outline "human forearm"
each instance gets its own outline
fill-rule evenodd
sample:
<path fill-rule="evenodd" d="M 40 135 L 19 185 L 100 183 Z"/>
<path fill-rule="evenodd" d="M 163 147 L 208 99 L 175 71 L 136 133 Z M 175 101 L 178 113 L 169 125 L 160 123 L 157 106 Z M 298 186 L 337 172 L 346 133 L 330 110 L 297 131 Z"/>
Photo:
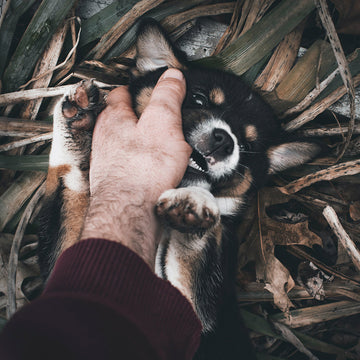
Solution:
<path fill-rule="evenodd" d="M 155 202 L 148 196 L 145 191 L 134 190 L 133 186 L 125 187 L 123 183 L 120 189 L 115 181 L 110 183 L 106 181 L 97 191 L 91 198 L 89 207 L 82 235 L 82 239 L 91 238 L 103 238 L 121 243 L 122 245 L 126 246 L 136 253 L 154 270 L 155 255 L 156 249 L 157 220 L 154 214 L 154 206 Z"/>

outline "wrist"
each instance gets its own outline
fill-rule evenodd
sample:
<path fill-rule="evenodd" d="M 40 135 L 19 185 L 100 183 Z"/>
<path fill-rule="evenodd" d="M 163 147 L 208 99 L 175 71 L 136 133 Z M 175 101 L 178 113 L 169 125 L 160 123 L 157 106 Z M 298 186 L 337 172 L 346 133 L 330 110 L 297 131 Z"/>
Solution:
<path fill-rule="evenodd" d="M 114 189 L 114 186 L 107 186 L 103 188 L 99 186 L 96 191 L 92 193 L 88 210 L 85 220 L 81 239 L 94 238 L 101 238 L 118 242 L 129 248 L 136 253 L 154 270 L 156 248 L 157 244 L 156 238 L 157 232 L 157 220 L 155 216 L 154 209 L 155 201 L 150 201 L 145 192 L 135 191 L 133 186 L 127 189 L 122 186 L 121 189 Z"/>

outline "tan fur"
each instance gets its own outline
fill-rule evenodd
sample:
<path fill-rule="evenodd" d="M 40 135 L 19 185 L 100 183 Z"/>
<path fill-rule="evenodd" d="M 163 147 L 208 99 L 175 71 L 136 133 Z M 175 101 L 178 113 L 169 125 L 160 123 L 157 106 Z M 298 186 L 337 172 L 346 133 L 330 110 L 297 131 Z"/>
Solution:
<path fill-rule="evenodd" d="M 247 125 L 245 129 L 245 136 L 247 140 L 247 141 L 252 142 L 257 140 L 258 136 L 257 130 L 255 126 L 253 125 Z"/>
<path fill-rule="evenodd" d="M 68 173 L 69 173 L 71 169 L 71 165 L 61 165 L 59 166 L 53 167 L 49 167 L 46 182 L 46 189 L 45 196 L 51 196 L 56 190 L 60 184 L 60 178 L 64 176 Z"/>
<path fill-rule="evenodd" d="M 209 97 L 212 102 L 217 105 L 221 105 L 224 104 L 225 100 L 225 95 L 223 91 L 219 88 L 215 88 L 211 90 L 210 93 Z"/>
<path fill-rule="evenodd" d="M 225 184 L 227 185 L 225 186 L 213 196 L 220 197 L 228 197 L 241 198 L 250 188 L 253 179 L 251 174 L 248 168 L 243 176 L 238 175 L 232 178 L 232 180 Z"/>
<path fill-rule="evenodd" d="M 144 87 L 136 98 L 137 101 L 136 108 L 137 115 L 140 116 L 149 102 L 153 91 L 153 87 Z"/>
<path fill-rule="evenodd" d="M 215 227 L 202 236 L 200 236 L 193 234 L 185 234 L 177 233 L 177 236 L 173 233 L 171 238 L 172 246 L 176 246 L 177 259 L 179 270 L 178 272 L 179 276 L 179 280 L 177 286 L 181 292 L 191 303 L 195 311 L 196 311 L 193 295 L 193 287 L 192 285 L 195 279 L 194 276 L 197 273 L 199 265 L 199 258 L 201 258 L 201 254 L 209 237 L 215 237 L 217 245 L 220 247 L 222 238 L 222 226 L 220 222 Z M 170 259 L 167 256 L 166 261 L 166 267 L 170 267 L 173 265 L 168 263 Z M 180 235 L 180 238 L 175 241 L 173 239 Z M 189 245 L 193 243 L 193 246 Z"/>
<path fill-rule="evenodd" d="M 65 220 L 62 225 L 63 229 L 65 230 L 63 238 L 61 240 L 60 254 L 65 250 L 76 243 L 79 239 L 83 226 L 85 215 L 88 207 L 89 199 L 89 193 L 87 192 L 80 193 L 68 189 L 64 189 L 63 196 L 63 215 Z"/>
<path fill-rule="evenodd" d="M 137 67 L 140 73 L 144 73 L 148 71 L 155 70 L 161 67 L 165 67 L 181 69 L 185 70 L 186 68 L 177 58 L 173 52 L 170 45 L 162 35 L 158 29 L 149 29 L 146 34 L 146 36 L 140 35 L 137 40 Z M 158 62 L 153 62 L 154 57 Z"/>
<path fill-rule="evenodd" d="M 87 108 L 89 105 L 89 99 L 86 90 L 83 86 L 79 86 L 76 90 L 74 97 L 76 104 L 82 108 Z"/>

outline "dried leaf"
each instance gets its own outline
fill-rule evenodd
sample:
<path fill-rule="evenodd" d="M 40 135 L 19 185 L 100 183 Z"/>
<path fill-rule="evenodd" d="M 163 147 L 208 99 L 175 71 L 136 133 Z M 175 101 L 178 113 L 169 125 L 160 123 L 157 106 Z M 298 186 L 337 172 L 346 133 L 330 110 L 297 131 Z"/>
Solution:
<path fill-rule="evenodd" d="M 307 220 L 299 222 L 295 224 L 290 224 L 274 220 L 267 215 L 266 210 L 269 206 L 287 202 L 288 198 L 275 189 L 265 188 L 258 193 L 259 201 L 259 208 L 258 210 L 260 219 L 258 223 L 254 222 L 253 227 L 245 242 L 240 247 L 239 269 L 243 268 L 249 261 L 255 261 L 256 274 L 257 280 L 261 280 L 265 282 L 265 288 L 273 293 L 275 305 L 284 312 L 288 311 L 292 304 L 287 294 L 295 285 L 294 280 L 283 264 L 276 258 L 274 253 L 276 245 L 302 245 L 310 247 L 316 244 L 322 246 L 322 240 L 316 235 L 308 229 L 308 224 Z"/>
<path fill-rule="evenodd" d="M 351 202 L 349 209 L 349 214 L 352 220 L 355 221 L 360 221 L 360 201 L 356 201 L 352 203 Z"/>

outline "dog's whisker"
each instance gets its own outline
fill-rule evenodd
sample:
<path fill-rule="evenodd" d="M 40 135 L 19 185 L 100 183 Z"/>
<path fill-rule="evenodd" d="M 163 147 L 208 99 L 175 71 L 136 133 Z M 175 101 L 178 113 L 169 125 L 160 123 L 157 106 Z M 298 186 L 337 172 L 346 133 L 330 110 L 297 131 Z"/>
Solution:
<path fill-rule="evenodd" d="M 250 151 L 244 150 L 240 150 L 240 153 L 245 153 L 254 154 L 258 154 L 261 152 Z"/>

